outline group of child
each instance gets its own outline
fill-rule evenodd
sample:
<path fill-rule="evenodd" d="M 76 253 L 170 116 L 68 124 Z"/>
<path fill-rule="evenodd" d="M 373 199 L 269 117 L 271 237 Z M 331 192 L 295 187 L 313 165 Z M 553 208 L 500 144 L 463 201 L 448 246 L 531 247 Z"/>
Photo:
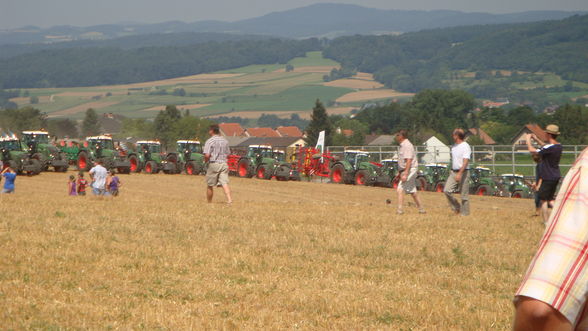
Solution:
<path fill-rule="evenodd" d="M 70 175 L 69 180 L 67 184 L 68 190 L 68 194 L 71 196 L 86 196 L 86 188 L 88 185 L 88 181 L 84 177 L 84 172 L 79 172 L 77 180 L 74 175 Z M 119 192 L 119 188 L 122 184 L 118 176 L 115 175 L 114 171 L 109 171 L 106 180 L 105 190 L 105 195 L 118 196 Z"/>

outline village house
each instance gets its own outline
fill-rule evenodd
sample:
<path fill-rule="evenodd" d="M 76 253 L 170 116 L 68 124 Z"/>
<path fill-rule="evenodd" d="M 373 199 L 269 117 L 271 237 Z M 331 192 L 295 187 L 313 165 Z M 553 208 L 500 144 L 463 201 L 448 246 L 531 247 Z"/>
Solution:
<path fill-rule="evenodd" d="M 220 123 L 219 126 L 220 132 L 222 136 L 227 137 L 246 137 L 245 130 L 239 123 Z"/>
<path fill-rule="evenodd" d="M 512 138 L 511 143 L 515 149 L 526 149 L 526 134 L 534 134 L 543 141 L 547 141 L 548 139 L 547 135 L 543 129 L 539 125 L 535 124 L 528 124 L 519 130 L 519 132 Z"/>
<path fill-rule="evenodd" d="M 466 137 L 465 139 L 467 142 L 469 138 L 473 136 L 480 138 L 484 145 L 495 145 L 496 143 L 492 137 L 488 135 L 485 131 L 480 128 L 470 128 L 466 133 Z"/>

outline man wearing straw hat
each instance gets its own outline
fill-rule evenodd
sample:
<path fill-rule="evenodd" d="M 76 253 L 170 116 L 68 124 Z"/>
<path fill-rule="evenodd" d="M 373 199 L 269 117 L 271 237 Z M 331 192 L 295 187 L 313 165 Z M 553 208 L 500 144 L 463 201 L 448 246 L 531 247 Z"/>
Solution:
<path fill-rule="evenodd" d="M 561 144 L 556 140 L 560 133 L 558 125 L 551 124 L 546 127 L 545 131 L 548 141 L 544 142 L 534 134 L 527 134 L 526 140 L 528 150 L 532 153 L 538 153 L 542 158 L 543 165 L 542 165 L 540 177 L 542 181 L 539 191 L 539 198 L 541 201 L 541 211 L 544 224 L 548 221 L 550 209 L 552 207 L 555 194 L 561 175 L 559 165 L 563 148 Z M 531 140 L 534 140 L 543 147 L 537 149 L 533 146 Z"/>

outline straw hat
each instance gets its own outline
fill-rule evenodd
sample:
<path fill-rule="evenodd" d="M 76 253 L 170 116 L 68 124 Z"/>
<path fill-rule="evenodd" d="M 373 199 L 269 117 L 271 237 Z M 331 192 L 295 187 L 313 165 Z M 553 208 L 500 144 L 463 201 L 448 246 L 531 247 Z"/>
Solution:
<path fill-rule="evenodd" d="M 545 132 L 551 134 L 558 135 L 560 134 L 558 125 L 553 124 L 547 125 Z"/>

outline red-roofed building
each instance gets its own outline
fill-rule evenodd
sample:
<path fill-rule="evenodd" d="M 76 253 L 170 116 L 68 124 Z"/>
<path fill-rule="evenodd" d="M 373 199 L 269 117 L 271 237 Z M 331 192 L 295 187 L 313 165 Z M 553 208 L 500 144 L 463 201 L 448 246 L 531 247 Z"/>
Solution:
<path fill-rule="evenodd" d="M 487 145 L 492 145 L 496 144 L 492 137 L 489 136 L 486 132 L 479 128 L 470 128 L 466 133 L 466 140 L 470 137 L 472 136 L 476 136 L 480 138 L 486 146 Z"/>
<path fill-rule="evenodd" d="M 349 137 L 353 136 L 354 132 L 353 130 L 349 129 L 342 129 L 341 132 L 344 136 Z"/>
<path fill-rule="evenodd" d="M 527 124 L 519 131 L 511 141 L 514 147 L 521 147 L 521 145 L 526 146 L 526 134 L 534 134 L 540 139 L 545 142 L 549 141 L 547 135 L 545 132 L 539 125 L 535 124 Z"/>
<path fill-rule="evenodd" d="M 246 130 L 246 134 L 251 137 L 280 137 L 280 134 L 276 131 L 270 128 L 265 127 L 267 128 L 249 128 Z"/>
<path fill-rule="evenodd" d="M 239 123 L 220 123 L 219 126 L 220 131 L 221 135 L 226 136 L 246 136 L 245 131 L 241 126 Z"/>
<path fill-rule="evenodd" d="M 283 137 L 302 137 L 303 135 L 302 131 L 297 127 L 295 126 L 281 126 L 276 129 L 276 131 Z"/>

